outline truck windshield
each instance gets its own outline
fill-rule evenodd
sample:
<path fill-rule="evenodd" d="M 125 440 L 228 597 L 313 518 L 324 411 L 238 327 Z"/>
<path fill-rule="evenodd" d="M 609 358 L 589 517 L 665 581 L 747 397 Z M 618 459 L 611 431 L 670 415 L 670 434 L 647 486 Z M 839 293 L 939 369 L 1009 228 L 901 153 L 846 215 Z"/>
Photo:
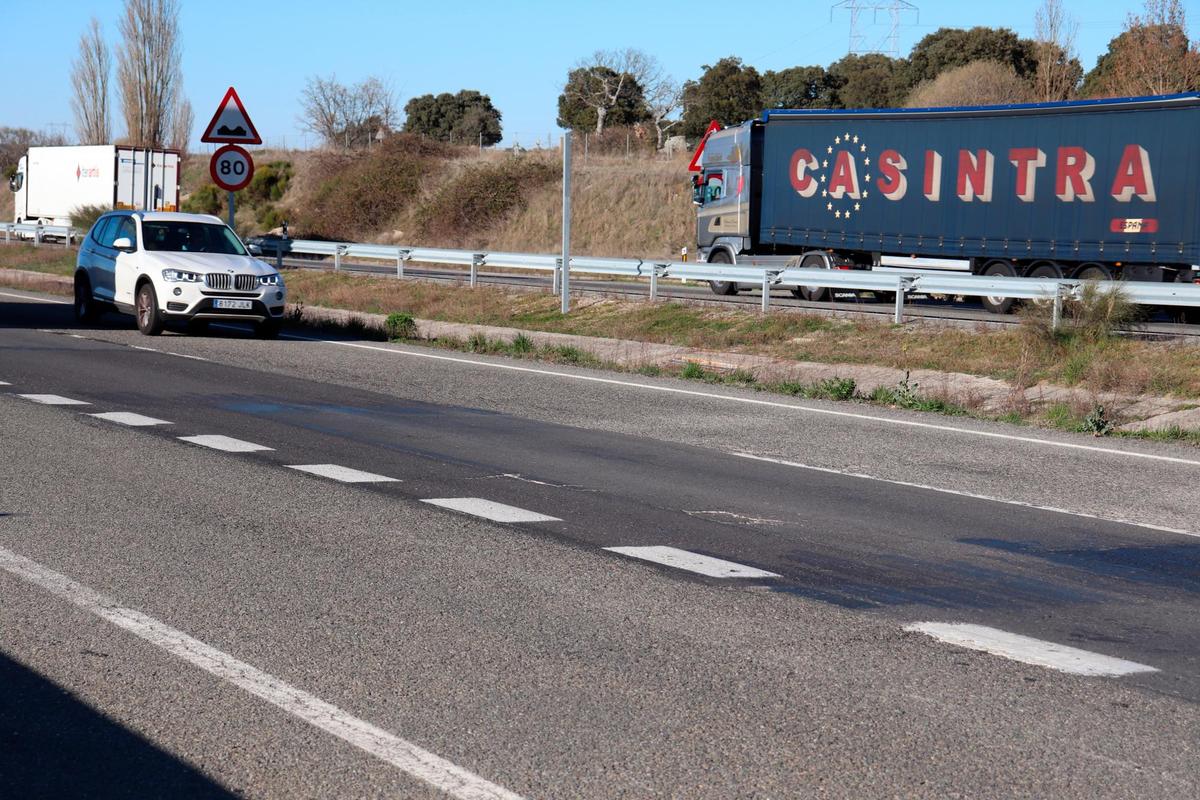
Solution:
<path fill-rule="evenodd" d="M 142 229 L 145 249 L 152 251 L 190 252 L 237 255 L 247 255 L 246 251 L 232 231 L 225 225 L 191 222 L 143 221 Z"/>

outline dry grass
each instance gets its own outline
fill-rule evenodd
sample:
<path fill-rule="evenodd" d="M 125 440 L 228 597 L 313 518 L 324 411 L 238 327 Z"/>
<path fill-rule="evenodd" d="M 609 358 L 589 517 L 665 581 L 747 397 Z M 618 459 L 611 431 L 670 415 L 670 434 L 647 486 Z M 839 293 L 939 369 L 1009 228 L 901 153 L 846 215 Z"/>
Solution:
<path fill-rule="evenodd" d="M 518 293 L 490 286 L 471 290 L 451 285 L 299 272 L 287 275 L 292 300 L 312 306 L 329 306 L 374 313 L 406 312 L 421 318 L 519 328 L 758 354 L 803 361 L 874 365 L 906 370 L 925 369 L 978 375 L 1006 380 L 1022 387 L 1045 382 L 1097 391 L 1200 397 L 1200 346 L 1112 337 L 1046 342 L 1021 329 L 1004 330 L 891 326 L 880 322 L 839 320 L 813 315 L 780 312 L 765 317 L 751 311 L 702 309 L 675 303 L 655 303 L 588 298 L 577 301 L 575 310 L 565 318 L 558 311 L 558 300 L 548 294 Z"/>
<path fill-rule="evenodd" d="M 0 267 L 19 269 L 69 276 L 73 274 L 76 262 L 76 250 L 72 248 L 68 249 L 59 244 L 48 243 L 36 247 L 31 244 L 14 244 L 4 245 L 0 237 Z"/>

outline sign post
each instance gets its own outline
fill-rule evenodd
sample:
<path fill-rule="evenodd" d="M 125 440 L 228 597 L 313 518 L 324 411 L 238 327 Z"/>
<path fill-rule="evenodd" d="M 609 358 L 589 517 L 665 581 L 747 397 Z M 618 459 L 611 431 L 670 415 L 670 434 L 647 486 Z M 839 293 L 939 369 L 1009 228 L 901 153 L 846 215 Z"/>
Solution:
<path fill-rule="evenodd" d="M 216 143 L 225 145 L 214 153 L 210 162 L 210 175 L 214 183 L 228 192 L 228 225 L 234 229 L 235 215 L 235 192 L 249 184 L 254 172 L 253 160 L 248 152 L 238 145 L 260 145 L 262 140 L 235 90 L 231 85 L 219 104 L 200 141 L 207 143 Z"/>
<path fill-rule="evenodd" d="M 570 239 L 571 211 L 571 133 L 567 132 L 562 138 L 563 160 L 562 238 L 561 313 L 565 315 L 569 312 L 570 302 L 569 283 Z"/>

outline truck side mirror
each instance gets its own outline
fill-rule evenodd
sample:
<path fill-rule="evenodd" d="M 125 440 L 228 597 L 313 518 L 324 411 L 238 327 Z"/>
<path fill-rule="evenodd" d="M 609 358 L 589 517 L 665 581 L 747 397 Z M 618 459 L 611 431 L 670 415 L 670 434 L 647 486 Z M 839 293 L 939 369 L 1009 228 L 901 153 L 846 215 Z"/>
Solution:
<path fill-rule="evenodd" d="M 129 237 L 120 237 L 113 241 L 112 247 L 123 252 L 132 252 L 134 249 L 132 241 Z"/>
<path fill-rule="evenodd" d="M 11 192 L 19 192 L 23 184 L 23 173 L 18 172 L 10 176 L 8 184 Z"/>
<path fill-rule="evenodd" d="M 695 175 L 692 178 L 692 201 L 694 205 L 701 206 L 704 204 L 704 187 L 700 177 L 701 176 Z"/>

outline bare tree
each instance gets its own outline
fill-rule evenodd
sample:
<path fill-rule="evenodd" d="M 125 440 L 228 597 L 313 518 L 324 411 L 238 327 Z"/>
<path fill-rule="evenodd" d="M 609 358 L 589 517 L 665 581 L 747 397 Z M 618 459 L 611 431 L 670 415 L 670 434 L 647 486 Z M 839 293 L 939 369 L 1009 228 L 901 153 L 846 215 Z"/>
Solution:
<path fill-rule="evenodd" d="M 80 37 L 79 55 L 72 65 L 71 79 L 73 91 L 72 101 L 77 137 L 81 144 L 102 144 L 111 142 L 111 123 L 109 113 L 109 83 L 111 72 L 111 57 L 103 37 L 99 21 L 93 16 L 87 29 Z"/>
<path fill-rule="evenodd" d="M 137 146 L 158 147 L 163 145 L 171 130 L 171 114 L 175 109 L 182 82 L 178 0 L 125 0 L 124 12 L 119 21 L 122 44 L 118 54 L 118 89 L 129 142 Z"/>
<path fill-rule="evenodd" d="M 646 91 L 646 104 L 656 132 L 656 149 L 662 150 L 664 138 L 668 130 L 680 122 L 680 118 L 670 119 L 671 115 L 680 110 L 682 106 L 683 85 L 671 78 L 664 75 L 655 79 Z"/>
<path fill-rule="evenodd" d="M 1200 55 L 1195 44 L 1189 43 L 1184 7 L 1179 0 L 1146 0 L 1144 15 L 1129 14 L 1124 32 L 1113 42 L 1111 83 L 1109 89 L 1128 94 L 1166 94 L 1190 91 L 1200 88 Z"/>
<path fill-rule="evenodd" d="M 194 125 L 194 113 L 190 100 L 180 97 L 171 115 L 170 147 L 185 154 L 190 143 Z"/>
<path fill-rule="evenodd" d="M 398 101 L 394 92 L 379 78 L 372 76 L 354 86 L 347 86 L 338 82 L 335 75 L 328 78 L 314 76 L 309 78 L 301 94 L 301 124 L 308 130 L 320 136 L 327 144 L 340 145 L 347 149 L 367 147 L 380 130 L 386 132 L 395 128 L 399 114 Z"/>
<path fill-rule="evenodd" d="M 911 108 L 993 105 L 1029 102 L 1031 89 L 1027 81 L 1020 77 L 1011 66 L 993 61 L 976 61 L 942 72 L 937 78 L 920 83 L 907 98 L 905 105 Z"/>
<path fill-rule="evenodd" d="M 1074 52 L 1075 42 L 1078 30 L 1078 22 L 1066 13 L 1060 0 L 1045 0 L 1035 15 L 1035 41 L 1034 54 L 1037 60 L 1037 68 L 1033 78 L 1036 99 L 1043 102 L 1051 102 L 1071 99 L 1075 94 L 1082 75 L 1082 69 Z"/>
<path fill-rule="evenodd" d="M 596 115 L 596 134 L 603 134 L 607 114 L 623 102 L 641 101 L 640 95 L 654 78 L 661 74 L 661 69 L 654 58 L 639 50 L 628 48 L 624 50 L 598 51 L 577 65 L 576 70 L 581 72 L 580 80 L 570 80 L 563 92 L 569 99 L 573 99 L 594 110 Z M 630 92 L 635 86 L 637 92 Z"/>

